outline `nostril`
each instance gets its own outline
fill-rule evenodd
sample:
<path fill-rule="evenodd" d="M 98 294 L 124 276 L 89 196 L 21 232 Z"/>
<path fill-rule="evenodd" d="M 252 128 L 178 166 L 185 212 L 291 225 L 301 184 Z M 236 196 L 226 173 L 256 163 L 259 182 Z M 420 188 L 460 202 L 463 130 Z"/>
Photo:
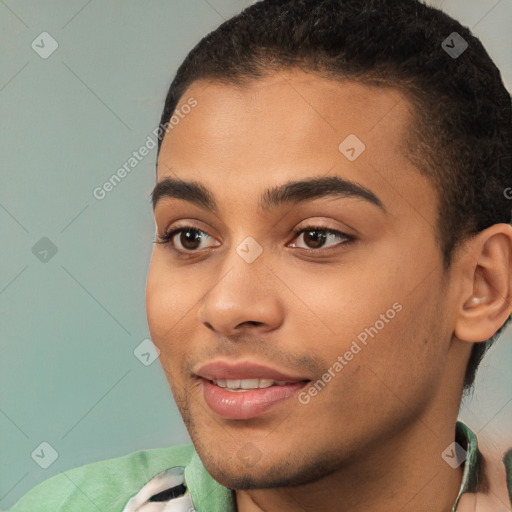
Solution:
<path fill-rule="evenodd" d="M 254 321 L 246 321 L 241 323 L 236 326 L 237 328 L 241 326 L 248 325 L 259 326 L 263 324 L 262 322 Z"/>

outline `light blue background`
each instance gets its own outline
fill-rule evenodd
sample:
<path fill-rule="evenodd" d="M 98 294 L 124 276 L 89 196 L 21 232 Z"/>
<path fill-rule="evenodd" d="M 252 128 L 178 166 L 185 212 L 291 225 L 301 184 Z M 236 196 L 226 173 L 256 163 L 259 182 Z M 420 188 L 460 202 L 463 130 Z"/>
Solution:
<path fill-rule="evenodd" d="M 149 196 L 154 184 L 156 150 L 152 150 L 122 182 L 101 201 L 93 198 L 92 189 L 103 184 L 144 142 L 158 124 L 164 98 L 177 66 L 195 43 L 218 24 L 252 2 L 229 0 L 163 0 L 133 1 L 63 0 L 48 2 L 0 0 L 0 116 L 2 131 L 0 142 L 0 258 L 0 508 L 7 509 L 24 493 L 39 482 L 68 468 L 138 450 L 189 442 L 158 361 L 146 368 L 132 352 L 149 334 L 145 317 L 144 290 L 154 231 Z M 468 402 L 461 415 L 472 427 L 493 439 L 512 439 L 512 421 L 512 347 L 510 331 L 486 359 L 474 399 Z M 512 81 L 511 35 L 512 9 L 510 1 L 459 0 L 436 3 L 475 29 L 501 68 L 509 88 Z M 31 459 L 31 453 L 44 440 L 58 451 L 58 459 L 47 469 L 42 469 Z M 58 49 L 46 60 L 34 52 L 30 44 L 45 30 L 58 42 Z M 32 246 L 46 236 L 58 247 L 56 255 L 44 264 L 33 255 Z"/>

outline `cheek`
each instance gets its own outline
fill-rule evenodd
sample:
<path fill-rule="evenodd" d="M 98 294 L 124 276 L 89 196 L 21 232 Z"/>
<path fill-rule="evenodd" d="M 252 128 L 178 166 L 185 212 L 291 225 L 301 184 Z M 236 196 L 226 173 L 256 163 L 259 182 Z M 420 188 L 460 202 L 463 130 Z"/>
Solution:
<path fill-rule="evenodd" d="M 439 317 L 441 313 L 435 286 L 427 286 L 407 295 L 406 289 L 400 293 L 393 294 L 390 299 L 396 298 L 402 309 L 373 337 L 368 338 L 363 359 L 369 378 L 381 389 L 378 394 L 382 400 L 407 404 L 412 408 L 419 407 L 418 398 L 423 399 L 433 392 L 441 379 L 447 354 L 446 331 Z M 373 326 L 377 328 L 383 325 L 375 322 Z"/>
<path fill-rule="evenodd" d="M 321 351 L 329 347 L 336 353 L 341 350 L 361 333 L 363 338 L 365 329 L 373 326 L 377 322 L 378 331 L 386 330 L 395 317 L 399 315 L 393 305 L 401 300 L 400 285 L 394 272 L 387 268 L 385 272 L 379 271 L 380 267 L 370 268 L 368 262 L 356 264 L 352 263 L 345 265 L 302 268 L 288 268 L 284 266 L 277 272 L 288 288 L 282 291 L 288 314 L 297 321 L 302 322 L 307 318 L 311 323 L 310 329 L 316 329 L 319 337 L 323 338 Z M 385 316 L 386 324 L 381 319 L 381 314 Z M 321 349 L 315 344 L 315 350 Z"/>
<path fill-rule="evenodd" d="M 366 387 L 365 381 L 378 382 L 379 378 L 393 390 L 410 385 L 411 390 L 439 377 L 439 358 L 443 357 L 445 329 L 440 321 L 440 305 L 438 274 L 434 273 L 429 280 L 418 287 L 418 267 L 410 263 L 379 259 L 379 264 L 371 265 L 358 269 L 351 265 L 350 272 L 341 267 L 331 273 L 324 271 L 323 275 L 312 276 L 304 273 L 301 280 L 295 280 L 294 292 L 305 301 L 310 311 L 317 313 L 323 324 L 318 336 L 311 336 L 311 327 L 308 334 L 309 343 L 313 342 L 315 351 L 322 351 L 322 358 L 332 366 L 340 355 L 344 358 L 342 374 L 351 379 L 344 379 L 343 387 L 348 386 L 356 390 L 359 386 Z M 316 320 L 310 312 L 310 319 Z"/>
<path fill-rule="evenodd" d="M 159 268 L 158 264 L 155 260 L 155 255 L 153 255 L 148 274 L 146 285 L 146 314 L 149 328 L 153 342 L 159 346 L 164 332 L 168 330 L 170 326 L 168 314 L 166 314 L 169 310 L 167 300 L 167 287 L 163 284 L 165 277 Z"/>
<path fill-rule="evenodd" d="M 162 257 L 158 255 L 153 255 L 148 274 L 146 286 L 146 312 L 148 324 L 152 339 L 156 346 L 164 353 L 168 351 L 174 340 L 183 339 L 183 332 L 194 313 L 193 305 L 200 299 L 200 290 L 196 290 L 197 286 L 189 286 L 187 282 L 183 281 L 183 274 L 180 278 L 179 270 L 169 268 Z"/>

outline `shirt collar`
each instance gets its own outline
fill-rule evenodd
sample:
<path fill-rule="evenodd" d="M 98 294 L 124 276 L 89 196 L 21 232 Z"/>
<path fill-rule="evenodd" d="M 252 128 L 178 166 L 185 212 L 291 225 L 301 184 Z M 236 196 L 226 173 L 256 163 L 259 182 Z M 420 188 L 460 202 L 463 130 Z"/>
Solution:
<path fill-rule="evenodd" d="M 469 492 L 476 492 L 479 488 L 481 481 L 481 462 L 482 458 L 478 446 L 477 437 L 465 423 L 458 421 L 456 427 L 456 442 L 465 452 L 465 456 L 462 482 L 455 503 L 450 512 L 456 512 L 462 494 Z"/>
<path fill-rule="evenodd" d="M 213 479 L 207 471 L 201 461 L 195 449 L 190 462 L 185 469 L 185 479 L 189 490 L 192 496 L 194 504 L 196 510 L 200 511 L 204 510 L 210 512 L 235 512 L 235 492 L 223 486 Z"/>

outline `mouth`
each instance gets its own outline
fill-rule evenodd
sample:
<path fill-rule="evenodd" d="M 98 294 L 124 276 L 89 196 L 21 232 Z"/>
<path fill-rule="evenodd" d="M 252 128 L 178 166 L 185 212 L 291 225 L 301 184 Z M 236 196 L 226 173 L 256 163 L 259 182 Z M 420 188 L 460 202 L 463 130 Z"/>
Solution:
<path fill-rule="evenodd" d="M 285 381 L 262 378 L 249 378 L 247 379 L 215 379 L 211 381 L 213 384 L 232 392 L 244 392 L 256 389 L 265 389 L 274 386 L 284 386 L 294 383 Z"/>
<path fill-rule="evenodd" d="M 234 364 L 226 362 L 216 362 L 204 366 L 198 369 L 196 374 L 200 379 L 202 385 L 203 395 L 206 405 L 216 414 L 224 419 L 239 420 L 245 420 L 259 417 L 270 410 L 283 405 L 299 393 L 302 388 L 306 386 L 310 379 L 286 374 L 282 371 L 258 364 L 245 362 Z"/>

